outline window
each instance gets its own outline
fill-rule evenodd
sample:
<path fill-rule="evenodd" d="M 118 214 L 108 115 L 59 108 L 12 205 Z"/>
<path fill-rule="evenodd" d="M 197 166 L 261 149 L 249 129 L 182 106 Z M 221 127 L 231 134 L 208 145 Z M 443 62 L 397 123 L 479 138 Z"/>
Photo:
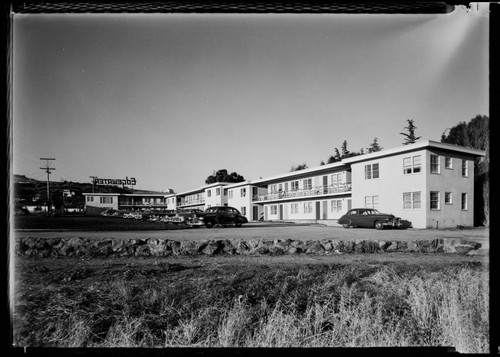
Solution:
<path fill-rule="evenodd" d="M 277 213 L 277 205 L 271 205 L 270 212 L 271 215 L 276 215 Z"/>
<path fill-rule="evenodd" d="M 430 154 L 430 169 L 431 173 L 439 174 L 440 173 L 439 156 Z"/>
<path fill-rule="evenodd" d="M 94 197 L 92 196 L 88 196 L 87 198 L 87 202 L 93 202 L 94 201 Z"/>
<path fill-rule="evenodd" d="M 312 213 L 312 202 L 305 202 L 304 205 L 304 213 Z"/>
<path fill-rule="evenodd" d="M 289 206 L 291 206 L 291 214 L 298 214 L 299 212 L 299 204 L 297 203 L 293 203 Z"/>
<path fill-rule="evenodd" d="M 112 204 L 113 202 L 113 197 L 100 197 L 100 203 L 103 204 Z"/>
<path fill-rule="evenodd" d="M 220 196 L 221 190 L 220 188 L 216 188 L 216 196 Z"/>
<path fill-rule="evenodd" d="M 223 192 L 224 196 L 227 196 L 228 192 L 228 189 L 224 189 Z"/>
<path fill-rule="evenodd" d="M 242 205 L 241 210 L 241 214 L 244 216 L 246 216 L 246 207 L 243 207 Z"/>
<path fill-rule="evenodd" d="M 331 211 L 332 213 L 341 212 L 342 210 L 342 200 L 332 200 L 331 203 Z"/>
<path fill-rule="evenodd" d="M 271 185 L 269 185 L 269 191 L 272 195 L 272 193 L 276 193 L 277 191 L 277 185 L 275 184 Z"/>
<path fill-rule="evenodd" d="M 440 209 L 439 200 L 439 196 L 440 196 L 439 192 L 433 191 L 431 191 L 430 194 L 430 209 L 433 210 L 438 210 Z"/>
<path fill-rule="evenodd" d="M 342 182 L 342 173 L 331 174 L 331 180 L 332 186 L 335 186 Z"/>
<path fill-rule="evenodd" d="M 207 197 L 211 197 L 211 190 L 208 190 L 207 193 Z"/>
<path fill-rule="evenodd" d="M 467 210 L 468 208 L 468 197 L 467 193 L 462 193 L 461 196 L 461 209 L 463 210 Z"/>
<path fill-rule="evenodd" d="M 304 190 L 308 190 L 312 189 L 312 179 L 308 178 L 310 179 L 304 179 L 303 182 L 303 188 Z"/>
<path fill-rule="evenodd" d="M 292 181 L 291 184 L 291 190 L 293 191 L 297 191 L 299 188 L 299 181 Z"/>
<path fill-rule="evenodd" d="M 229 190 L 228 197 L 230 199 L 234 198 L 233 197 L 233 190 Z"/>
<path fill-rule="evenodd" d="M 467 160 L 463 159 L 462 162 L 462 176 L 464 177 L 468 177 L 468 169 Z"/>
<path fill-rule="evenodd" d="M 417 191 L 418 192 L 407 192 L 403 193 L 403 209 L 417 209 L 421 208 L 421 192 Z"/>
<path fill-rule="evenodd" d="M 372 179 L 379 178 L 379 164 L 377 163 L 375 164 L 365 165 L 365 179 Z"/>
<path fill-rule="evenodd" d="M 421 172 L 421 156 L 419 155 L 417 156 L 403 158 L 404 174 L 408 174 L 417 173 Z"/>
<path fill-rule="evenodd" d="M 365 196 L 365 207 L 368 208 L 377 208 L 379 204 L 379 196 L 377 195 L 375 196 Z"/>
<path fill-rule="evenodd" d="M 445 192 L 445 204 L 450 205 L 452 204 L 452 193 L 450 192 Z"/>
<path fill-rule="evenodd" d="M 242 197 L 246 197 L 246 188 L 242 188 L 240 191 L 240 196 Z"/>
<path fill-rule="evenodd" d="M 445 157 L 445 168 L 448 169 L 453 169 L 453 162 L 452 158 L 448 157 Z"/>

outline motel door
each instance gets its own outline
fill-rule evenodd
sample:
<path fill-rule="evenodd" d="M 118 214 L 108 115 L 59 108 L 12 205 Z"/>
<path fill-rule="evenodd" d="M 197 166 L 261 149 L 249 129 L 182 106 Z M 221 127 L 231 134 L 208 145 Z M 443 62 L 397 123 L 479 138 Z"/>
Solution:
<path fill-rule="evenodd" d="M 319 220 L 321 216 L 320 215 L 320 205 L 321 205 L 320 201 L 317 201 L 316 204 L 316 220 Z"/>
<path fill-rule="evenodd" d="M 322 219 L 326 220 L 327 218 L 327 201 L 322 201 L 323 204 L 322 207 L 323 205 L 322 209 L 323 207 L 322 214 Z"/>
<path fill-rule="evenodd" d="M 253 220 L 257 220 L 256 221 L 259 219 L 258 214 L 258 207 L 256 206 L 251 207 L 253 208 Z"/>
<path fill-rule="evenodd" d="M 283 206 L 281 203 L 279 206 L 279 220 L 283 220 Z"/>

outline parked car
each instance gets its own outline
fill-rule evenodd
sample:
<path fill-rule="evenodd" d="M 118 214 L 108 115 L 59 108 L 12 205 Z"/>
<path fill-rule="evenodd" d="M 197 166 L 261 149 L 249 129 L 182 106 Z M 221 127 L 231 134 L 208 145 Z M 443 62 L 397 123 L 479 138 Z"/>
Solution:
<path fill-rule="evenodd" d="M 202 213 L 197 214 L 198 219 L 202 220 L 207 228 L 211 228 L 215 225 L 229 226 L 227 225 L 233 224 L 237 227 L 241 227 L 243 223 L 248 223 L 248 219 L 242 215 L 236 208 L 228 206 L 217 206 L 208 208 Z"/>
<path fill-rule="evenodd" d="M 198 214 L 203 213 L 203 211 L 199 209 L 181 209 L 183 210 L 178 210 L 174 213 L 168 215 L 160 219 L 160 221 L 169 224 L 187 224 L 191 226 L 202 226 L 204 223 L 198 218 Z"/>
<path fill-rule="evenodd" d="M 381 213 L 378 210 L 369 208 L 355 208 L 350 210 L 338 220 L 338 223 L 342 225 L 344 228 L 348 228 L 352 226 L 359 227 L 374 227 L 380 230 L 387 226 L 393 227 L 397 227 L 401 226 L 401 218 L 395 216 L 391 214 Z"/>

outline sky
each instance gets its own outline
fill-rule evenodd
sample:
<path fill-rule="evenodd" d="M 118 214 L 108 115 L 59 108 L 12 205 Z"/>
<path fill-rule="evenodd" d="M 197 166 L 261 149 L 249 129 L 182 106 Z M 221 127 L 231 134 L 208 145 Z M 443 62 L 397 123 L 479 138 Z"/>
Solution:
<path fill-rule="evenodd" d="M 205 179 L 219 169 L 235 172 L 251 180 L 287 173 L 293 165 L 305 164 L 312 168 L 324 161 L 346 140 L 350 151 L 366 150 L 376 137 L 384 149 L 402 146 L 407 119 L 413 119 L 421 140 L 440 140 L 441 134 L 448 128 L 479 115 L 489 115 L 489 28 L 487 3 L 469 8 L 458 7 L 450 14 L 413 15 L 276 14 L 18 14 L 14 16 L 12 156 L 12 172 L 45 181 L 44 158 L 53 158 L 51 181 L 91 182 L 90 175 L 102 178 L 137 178 L 136 189 L 182 192 L 203 186 Z"/>

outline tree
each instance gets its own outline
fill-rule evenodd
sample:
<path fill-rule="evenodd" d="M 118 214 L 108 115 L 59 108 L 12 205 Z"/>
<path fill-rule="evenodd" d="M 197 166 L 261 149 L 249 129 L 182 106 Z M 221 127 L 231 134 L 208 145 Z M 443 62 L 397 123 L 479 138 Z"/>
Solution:
<path fill-rule="evenodd" d="M 407 123 L 408 121 L 408 126 L 403 128 L 407 130 L 407 133 L 402 133 L 404 132 L 399 133 L 404 136 L 405 136 L 405 140 L 403 143 L 403 145 L 413 144 L 414 143 L 422 137 L 416 137 L 415 134 L 415 129 L 417 128 L 414 124 L 414 120 L 408 118 Z"/>
<path fill-rule="evenodd" d="M 300 164 L 302 165 L 292 166 L 290 172 L 297 171 L 305 169 L 306 169 L 309 167 L 305 164 Z"/>
<path fill-rule="evenodd" d="M 225 169 L 221 169 L 216 172 L 212 175 L 208 176 L 206 180 L 205 181 L 206 184 L 210 184 L 218 182 L 240 182 L 245 181 L 245 178 L 235 172 L 228 174 L 228 171 Z"/>
<path fill-rule="evenodd" d="M 367 149 L 368 153 L 371 153 L 381 151 L 383 148 L 379 145 L 377 136 L 373 140 L 373 141 Z"/>
<path fill-rule="evenodd" d="M 320 163 L 320 166 L 324 166 L 325 164 L 326 163 L 322 160 Z"/>
<path fill-rule="evenodd" d="M 345 158 L 346 158 L 350 156 L 350 153 L 348 149 L 347 148 L 347 142 L 345 139 L 341 147 L 342 152 L 342 156 L 340 157 Z"/>

